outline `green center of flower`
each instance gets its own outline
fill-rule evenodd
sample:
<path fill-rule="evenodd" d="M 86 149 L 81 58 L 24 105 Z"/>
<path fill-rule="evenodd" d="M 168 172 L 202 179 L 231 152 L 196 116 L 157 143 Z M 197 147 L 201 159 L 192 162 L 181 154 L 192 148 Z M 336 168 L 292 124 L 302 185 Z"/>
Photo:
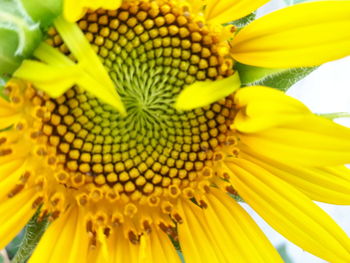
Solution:
<path fill-rule="evenodd" d="M 229 127 L 234 115 L 231 96 L 207 107 L 184 112 L 178 111 L 173 107 L 176 97 L 186 86 L 197 80 L 214 80 L 229 76 L 234 72 L 227 65 L 227 59 L 220 56 L 215 34 L 183 12 L 169 4 L 159 4 L 140 1 L 125 4 L 116 11 L 99 10 L 93 13 L 88 13 L 78 24 L 103 62 L 115 84 L 127 111 L 127 116 L 123 117 L 110 106 L 103 103 L 96 98 L 77 87 L 70 90 L 60 98 L 50 101 L 52 111 L 51 118 L 43 127 L 43 132 L 49 136 L 49 143 L 57 147 L 60 159 L 68 170 L 91 175 L 95 184 L 112 186 L 120 192 L 149 194 L 174 184 L 185 187 L 195 180 L 212 158 L 216 147 L 227 140 Z M 50 29 L 48 42 L 69 56 L 69 52 L 55 31 Z"/>

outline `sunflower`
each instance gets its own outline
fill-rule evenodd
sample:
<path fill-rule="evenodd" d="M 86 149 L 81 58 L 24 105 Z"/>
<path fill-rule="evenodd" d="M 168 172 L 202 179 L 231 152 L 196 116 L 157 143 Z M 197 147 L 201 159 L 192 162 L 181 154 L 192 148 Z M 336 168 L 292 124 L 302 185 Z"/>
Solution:
<path fill-rule="evenodd" d="M 337 204 L 350 204 L 350 172 L 344 165 L 350 161 L 350 130 L 312 113 L 305 105 L 277 90 L 260 86 L 241 88 L 235 61 L 261 67 L 296 67 L 317 65 L 350 53 L 348 32 L 350 1 L 324 1 L 298 5 L 278 11 L 253 22 L 238 32 L 229 22 L 249 14 L 267 1 L 196 1 L 129 1 L 65 1 L 63 16 L 58 17 L 47 33 L 47 38 L 34 53 L 35 60 L 25 60 L 5 87 L 6 99 L 0 99 L 0 190 L 0 247 L 5 247 L 39 209 L 38 220 L 50 219 L 51 223 L 28 262 L 181 262 L 174 245 L 179 245 L 187 263 L 210 262 L 283 262 L 263 233 L 233 197 L 240 196 L 274 228 L 297 245 L 321 258 L 333 262 L 350 262 L 350 239 L 330 217 L 314 204 L 312 200 Z"/>

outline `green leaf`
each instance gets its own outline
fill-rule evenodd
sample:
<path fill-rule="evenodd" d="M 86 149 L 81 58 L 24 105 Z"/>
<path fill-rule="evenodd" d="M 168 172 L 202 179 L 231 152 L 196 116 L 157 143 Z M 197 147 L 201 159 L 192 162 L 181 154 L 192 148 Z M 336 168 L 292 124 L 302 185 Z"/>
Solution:
<path fill-rule="evenodd" d="M 316 67 L 310 68 L 305 68 L 283 69 L 275 69 L 261 68 L 253 66 L 237 63 L 235 68 L 238 70 L 241 80 L 243 86 L 260 85 L 266 86 L 278 89 L 284 91 L 288 90 L 293 84 L 305 77 L 309 74 L 316 69 Z"/>

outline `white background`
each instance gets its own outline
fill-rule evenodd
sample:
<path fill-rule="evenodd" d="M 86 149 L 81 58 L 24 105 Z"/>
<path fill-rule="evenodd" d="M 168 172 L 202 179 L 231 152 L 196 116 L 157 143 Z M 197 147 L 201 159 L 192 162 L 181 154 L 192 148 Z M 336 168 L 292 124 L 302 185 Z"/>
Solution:
<path fill-rule="evenodd" d="M 350 57 L 339 60 L 323 65 L 304 79 L 295 84 L 287 93 L 303 102 L 314 112 L 319 113 L 350 112 Z M 294 263 L 322 263 L 326 262 L 304 251 L 286 240 L 282 236 L 272 229 L 253 211 L 246 205 L 244 205 L 266 234 L 271 241 L 276 247 L 285 244 L 287 249 L 288 254 Z M 350 206 L 339 206 L 317 203 L 322 208 L 350 235 Z M 272 11 L 286 6 L 283 0 L 273 0 L 258 11 L 258 16 L 261 16 Z M 336 120 L 341 123 L 350 127 L 350 118 L 346 118 Z"/>

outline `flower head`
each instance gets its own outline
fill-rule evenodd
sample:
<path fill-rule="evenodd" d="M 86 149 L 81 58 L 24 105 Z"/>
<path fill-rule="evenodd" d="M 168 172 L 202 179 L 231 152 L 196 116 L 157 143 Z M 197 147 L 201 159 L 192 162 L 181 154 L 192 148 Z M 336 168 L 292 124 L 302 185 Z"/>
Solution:
<path fill-rule="evenodd" d="M 0 246 L 5 246 L 40 207 L 40 219 L 48 217 L 52 222 L 29 262 L 49 262 L 53 260 L 67 262 L 181 262 L 172 242 L 178 242 L 187 262 L 282 262 L 278 254 L 249 216 L 229 195 L 239 195 L 277 230 L 302 248 L 326 260 L 348 262 L 350 257 L 350 239 L 312 200 L 350 204 L 350 171 L 342 166 L 350 160 L 350 130 L 313 114 L 301 103 L 276 90 L 258 86 L 239 89 L 240 81 L 235 66 L 236 60 L 253 59 L 255 40 L 250 32 L 261 26 L 258 21 L 237 33 L 235 27 L 219 25 L 230 21 L 229 12 L 241 10 L 240 15 L 246 15 L 267 1 L 257 1 L 253 5 L 243 0 L 231 6 L 228 1 L 141 1 L 125 1 L 118 7 L 115 1 L 107 2 L 97 1 L 65 2 L 65 18 L 55 19 L 54 27 L 48 31 L 47 38 L 34 53 L 36 60 L 26 60 L 6 87 L 7 100 L 0 99 L 0 128 L 5 130 L 0 135 L 1 193 Z M 344 0 L 303 5 L 306 10 L 320 6 L 341 10 L 350 7 Z M 339 36 L 329 32 L 327 42 L 334 44 Z M 329 59 L 344 55 L 348 49 L 342 49 Z M 321 63 L 313 58 L 303 63 Z M 285 16 L 284 12 L 269 17 Z M 79 20 L 74 24 L 65 19 Z"/>

